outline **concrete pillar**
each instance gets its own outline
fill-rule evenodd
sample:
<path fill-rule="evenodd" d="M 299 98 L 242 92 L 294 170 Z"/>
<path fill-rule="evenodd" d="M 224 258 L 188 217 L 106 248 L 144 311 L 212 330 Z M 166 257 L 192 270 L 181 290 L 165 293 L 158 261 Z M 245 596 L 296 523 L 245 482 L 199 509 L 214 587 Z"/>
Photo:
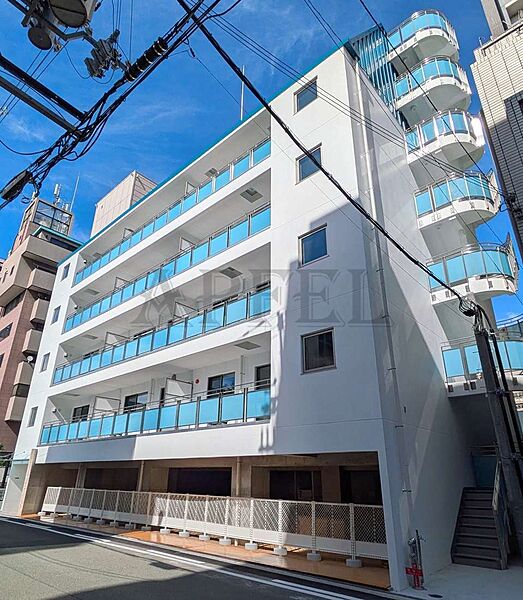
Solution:
<path fill-rule="evenodd" d="M 140 461 L 140 465 L 138 475 L 136 491 L 142 491 L 143 488 L 144 472 L 145 461 L 141 460 L 143 461 Z"/>
<path fill-rule="evenodd" d="M 327 466 L 321 468 L 322 496 L 322 500 L 325 502 L 334 502 L 336 503 L 341 502 L 341 493 L 340 474 L 338 466 Z"/>
<path fill-rule="evenodd" d="M 85 464 L 84 463 L 80 463 L 78 468 L 76 480 L 75 485 L 76 488 L 83 488 L 85 485 L 85 481 L 86 473 L 87 469 Z"/>

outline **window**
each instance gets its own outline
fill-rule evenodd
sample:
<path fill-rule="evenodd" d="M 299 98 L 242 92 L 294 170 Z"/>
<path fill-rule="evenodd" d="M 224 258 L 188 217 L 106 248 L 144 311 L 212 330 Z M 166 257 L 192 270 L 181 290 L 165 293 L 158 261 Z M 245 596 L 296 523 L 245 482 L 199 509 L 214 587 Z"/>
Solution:
<path fill-rule="evenodd" d="M 302 350 L 303 372 L 307 372 L 334 367 L 335 363 L 333 337 L 333 330 L 326 330 L 302 336 Z"/>
<path fill-rule="evenodd" d="M 295 103 L 296 101 L 295 109 L 297 113 L 317 98 L 317 81 L 315 80 L 302 87 L 295 95 Z"/>
<path fill-rule="evenodd" d="M 32 407 L 29 414 L 28 427 L 33 427 L 35 423 L 38 409 L 38 407 Z"/>
<path fill-rule="evenodd" d="M 304 265 L 319 259 L 323 257 L 327 256 L 326 226 L 323 226 L 305 235 L 300 238 L 300 256 L 301 264 Z"/>
<path fill-rule="evenodd" d="M 69 263 L 65 265 L 63 270 L 61 280 L 63 280 L 67 278 L 69 273 L 70 268 L 70 264 Z"/>
<path fill-rule="evenodd" d="M 41 368 L 41 372 L 45 371 L 47 368 L 49 363 L 50 353 L 47 353 L 43 356 L 42 361 Z"/>
<path fill-rule="evenodd" d="M 4 312 L 4 316 L 6 315 L 14 309 L 22 300 L 24 296 L 23 292 L 17 296 L 12 300 L 5 305 Z"/>
<path fill-rule="evenodd" d="M 222 394 L 229 394 L 234 392 L 235 382 L 235 372 L 213 376 L 208 378 L 208 390 L 207 397 L 213 397 Z"/>
<path fill-rule="evenodd" d="M 74 408 L 72 414 L 72 421 L 75 422 L 81 421 L 85 420 L 88 416 L 89 414 L 90 406 L 89 404 L 87 405 L 80 406 Z"/>
<path fill-rule="evenodd" d="M 10 324 L 4 328 L 0 331 L 0 340 L 7 338 L 10 334 L 12 326 L 12 324 Z"/>
<path fill-rule="evenodd" d="M 255 369 L 255 389 L 264 389 L 270 387 L 271 370 L 270 363 L 265 365 L 257 366 Z"/>
<path fill-rule="evenodd" d="M 143 392 L 136 394 L 130 395 L 125 397 L 124 402 L 124 412 L 128 412 L 145 408 L 148 398 L 148 392 Z"/>
<path fill-rule="evenodd" d="M 1 354 L 0 357 L 0 369 L 1 367 L 3 362 L 4 356 L 4 354 Z"/>
<path fill-rule="evenodd" d="M 30 386 L 27 384 L 17 384 L 13 386 L 12 395 L 13 396 L 17 397 L 26 398 L 28 397 L 29 389 Z"/>
<path fill-rule="evenodd" d="M 298 183 L 312 175 L 319 170 L 312 160 L 307 155 L 303 155 L 297 159 L 298 171 Z M 310 151 L 314 158 L 321 164 L 321 146 L 318 146 Z"/>
<path fill-rule="evenodd" d="M 60 312 L 60 306 L 59 306 L 54 309 L 51 322 L 53 325 L 58 320 Z"/>

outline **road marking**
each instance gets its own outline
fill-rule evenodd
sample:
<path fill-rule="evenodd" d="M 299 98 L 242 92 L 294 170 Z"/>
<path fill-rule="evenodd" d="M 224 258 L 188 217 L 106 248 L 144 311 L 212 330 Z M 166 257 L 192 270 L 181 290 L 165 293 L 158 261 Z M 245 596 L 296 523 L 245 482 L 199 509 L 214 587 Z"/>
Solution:
<path fill-rule="evenodd" d="M 0 521 L 5 521 L 13 524 L 45 531 L 67 537 L 84 540 L 88 542 L 106 547 L 129 551 L 129 552 L 163 559 L 172 562 L 195 566 L 232 577 L 258 583 L 262 585 L 284 589 L 294 592 L 306 593 L 311 596 L 331 600 L 361 600 L 361 598 L 338 593 L 327 590 L 297 584 L 279 579 L 267 579 L 251 575 L 244 574 L 212 564 L 153 549 L 143 549 L 105 539 L 99 539 L 93 536 L 84 535 L 79 533 L 70 533 L 55 529 L 52 527 L 33 523 L 21 522 L 12 519 L 0 517 Z"/>

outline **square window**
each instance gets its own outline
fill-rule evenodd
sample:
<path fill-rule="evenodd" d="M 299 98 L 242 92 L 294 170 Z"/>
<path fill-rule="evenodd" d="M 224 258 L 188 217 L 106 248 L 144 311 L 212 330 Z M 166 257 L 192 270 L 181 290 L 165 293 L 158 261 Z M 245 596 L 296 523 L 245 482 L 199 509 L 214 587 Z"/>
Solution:
<path fill-rule="evenodd" d="M 48 366 L 50 357 L 50 353 L 46 353 L 42 358 L 41 371 L 42 372 L 46 370 Z"/>
<path fill-rule="evenodd" d="M 298 182 L 300 182 L 317 172 L 319 169 L 318 167 L 307 154 L 297 159 L 298 173 Z M 321 163 L 321 146 L 318 146 L 310 151 L 313 156 L 320 165 Z"/>
<path fill-rule="evenodd" d="M 302 87 L 295 95 L 295 100 L 296 104 L 295 109 L 297 113 L 304 108 L 312 102 L 317 98 L 317 81 L 315 80 Z"/>
<path fill-rule="evenodd" d="M 61 280 L 63 280 L 67 278 L 69 273 L 70 268 L 70 264 L 66 264 L 64 267 L 62 274 Z"/>
<path fill-rule="evenodd" d="M 326 225 L 305 235 L 300 238 L 300 248 L 301 264 L 304 265 L 319 259 L 328 255 L 327 254 Z"/>
<path fill-rule="evenodd" d="M 335 367 L 335 362 L 333 336 L 333 329 L 302 336 L 302 350 L 303 372 L 308 372 Z"/>
<path fill-rule="evenodd" d="M 55 323 L 58 320 L 60 312 L 60 306 L 58 307 L 56 307 L 53 312 L 51 324 Z"/>
<path fill-rule="evenodd" d="M 33 427 L 35 424 L 38 408 L 39 407 L 32 407 L 30 411 L 28 423 L 27 427 Z"/>

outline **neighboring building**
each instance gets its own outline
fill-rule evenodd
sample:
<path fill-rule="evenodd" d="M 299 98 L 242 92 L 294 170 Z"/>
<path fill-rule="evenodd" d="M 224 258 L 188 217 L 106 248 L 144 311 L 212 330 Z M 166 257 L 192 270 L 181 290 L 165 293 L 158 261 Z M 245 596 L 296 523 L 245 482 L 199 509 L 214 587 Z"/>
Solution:
<path fill-rule="evenodd" d="M 453 536 L 463 488 L 476 486 L 481 461 L 471 461 L 472 448 L 493 444 L 494 438 L 474 343 L 462 341 L 472 334 L 472 323 L 459 312 L 456 300 L 411 264 L 378 234 L 298 150 L 265 110 L 258 111 L 192 163 L 160 185 L 96 235 L 59 267 L 51 305 L 60 308 L 57 322 L 47 322 L 20 434 L 3 509 L 11 513 L 39 511 L 47 486 L 154 491 L 382 505 L 392 587 L 406 587 L 407 542 L 418 529 L 422 533 L 425 571 L 427 575 L 449 564 L 454 539 L 454 558 L 466 562 L 467 541 Z M 306 86 L 295 83 L 272 100 L 271 105 L 341 183 L 414 254 L 463 294 L 470 295 L 492 316 L 491 297 L 517 290 L 517 268 L 511 244 L 478 246 L 474 229 L 499 211 L 499 199 L 490 180 L 477 172 L 448 175 L 450 169 L 469 169 L 482 155 L 484 143 L 479 119 L 467 113 L 471 93 L 464 70 L 458 65 L 458 43 L 450 23 L 439 12 L 427 11 L 412 16 L 390 35 L 395 53 L 382 43 L 376 59 L 387 71 L 382 80 L 373 67 L 366 36 L 354 43 L 380 94 L 361 70 L 351 44 L 337 50 L 308 72 Z M 487 558 L 479 551 L 474 564 L 499 566 L 495 545 Z M 406 73 L 397 53 L 417 72 L 417 83 Z M 344 108 L 325 100 L 325 90 L 344 103 Z M 436 114 L 427 97 L 443 112 Z M 366 535 L 378 535 L 372 526 Z"/>
<path fill-rule="evenodd" d="M 475 61 L 472 68 L 482 107 L 482 111 L 487 130 L 490 147 L 500 180 L 503 193 L 520 251 L 523 253 L 523 18 L 523 0 L 513 0 L 509 2 L 500 2 L 496 0 L 482 0 L 485 11 L 492 33 L 492 39 L 475 50 Z"/>
<path fill-rule="evenodd" d="M 4 261 L 0 275 L 0 384 L 0 442 L 5 453 L 13 453 L 38 353 L 44 323 L 49 307 L 49 303 L 58 263 L 81 245 L 69 237 L 73 215 L 66 209 L 39 199 L 33 199 L 25 212 L 9 256 Z"/>
<path fill-rule="evenodd" d="M 96 204 L 95 213 L 91 233 L 92 237 L 132 206 L 148 192 L 154 188 L 156 184 L 139 173 L 135 171 L 133 171 L 113 189 Z"/>

